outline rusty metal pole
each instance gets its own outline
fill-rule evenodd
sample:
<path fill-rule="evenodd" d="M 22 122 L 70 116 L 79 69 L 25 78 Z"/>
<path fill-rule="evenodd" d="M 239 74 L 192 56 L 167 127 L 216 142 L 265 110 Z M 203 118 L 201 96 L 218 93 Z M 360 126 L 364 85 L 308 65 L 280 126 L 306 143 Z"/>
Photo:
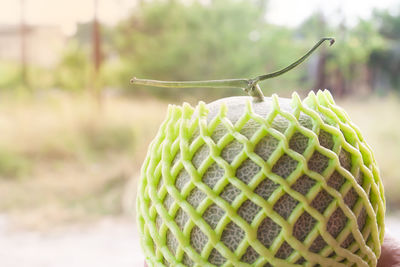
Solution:
<path fill-rule="evenodd" d="M 28 85 L 27 74 L 27 66 L 26 39 L 27 29 L 25 19 L 25 0 L 20 0 L 20 60 L 21 76 L 21 80 L 23 85 L 26 86 Z"/>
<path fill-rule="evenodd" d="M 102 62 L 101 41 L 101 36 L 100 27 L 98 19 L 98 0 L 94 0 L 94 7 L 93 26 L 92 33 L 93 55 L 93 59 L 94 69 L 92 85 L 93 94 L 97 102 L 99 109 L 101 106 L 102 101 L 101 90 L 101 86 L 99 83 L 99 78 L 100 70 Z"/>
<path fill-rule="evenodd" d="M 96 73 L 98 73 L 100 68 L 102 59 L 101 52 L 101 44 L 100 29 L 98 19 L 98 0 L 94 0 L 94 11 L 93 30 L 93 57 L 95 69 Z"/>

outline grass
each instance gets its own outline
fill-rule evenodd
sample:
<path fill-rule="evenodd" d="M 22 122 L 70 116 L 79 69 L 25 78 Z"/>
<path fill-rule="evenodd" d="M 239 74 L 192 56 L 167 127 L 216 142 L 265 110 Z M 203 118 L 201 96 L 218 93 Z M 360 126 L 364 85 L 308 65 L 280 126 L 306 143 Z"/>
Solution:
<path fill-rule="evenodd" d="M 105 98 L 100 110 L 90 97 L 79 97 L 63 94 L 52 94 L 30 99 L 1 98 L 0 103 L 0 184 L 0 212 L 11 214 L 16 222 L 25 226 L 39 227 L 72 221 L 96 219 L 101 216 L 121 215 L 131 212 L 133 208 L 130 202 L 135 198 L 136 188 L 126 192 L 132 177 L 138 177 L 138 173 L 148 145 L 165 115 L 167 103 L 145 99 L 135 100 L 118 97 Z"/>
<path fill-rule="evenodd" d="M 360 129 L 365 139 L 372 149 L 379 167 L 381 176 L 383 180 L 385 188 L 385 193 L 389 210 L 396 210 L 400 209 L 400 196 L 398 193 L 400 190 L 400 170 L 399 166 L 400 162 L 400 124 L 398 123 L 400 111 L 400 100 L 395 96 L 382 98 L 372 98 L 359 100 L 349 99 L 338 102 L 347 112 L 352 120 Z"/>
<path fill-rule="evenodd" d="M 38 228 L 52 226 L 68 222 L 92 220 L 105 216 L 117 216 L 133 213 L 139 170 L 148 147 L 166 113 L 167 103 L 153 99 L 133 99 L 114 95 L 105 98 L 100 109 L 90 97 L 70 95 L 58 92 L 39 95 L 33 98 L 16 99 L 4 96 L 0 98 L 0 212 L 9 214 L 15 221 L 16 225 Z M 391 209 L 400 208 L 399 184 L 400 170 L 400 128 L 396 114 L 400 114 L 400 100 L 394 97 L 372 98 L 362 100 L 350 99 L 337 102 L 344 107 L 352 119 L 359 127 L 376 154 L 386 189 L 387 200 Z"/>

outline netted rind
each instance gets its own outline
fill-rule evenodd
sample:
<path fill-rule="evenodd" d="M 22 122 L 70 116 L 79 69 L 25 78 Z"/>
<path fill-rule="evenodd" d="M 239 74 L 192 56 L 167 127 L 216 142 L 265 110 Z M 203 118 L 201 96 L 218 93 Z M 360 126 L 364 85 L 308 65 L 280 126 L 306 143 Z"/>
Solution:
<path fill-rule="evenodd" d="M 246 97 L 223 99 L 208 105 L 200 103 L 196 110 L 186 104 L 182 107 L 170 106 L 168 116 L 151 145 L 143 167 L 137 202 L 138 221 L 142 246 L 149 266 L 349 266 L 375 266 L 380 253 L 380 246 L 383 241 L 385 203 L 382 184 L 372 152 L 358 130 L 343 111 L 335 105 L 328 91 L 319 91 L 316 96 L 313 92 L 302 102 L 295 93 L 291 99 L 285 99 L 274 96 L 256 104 Z"/>

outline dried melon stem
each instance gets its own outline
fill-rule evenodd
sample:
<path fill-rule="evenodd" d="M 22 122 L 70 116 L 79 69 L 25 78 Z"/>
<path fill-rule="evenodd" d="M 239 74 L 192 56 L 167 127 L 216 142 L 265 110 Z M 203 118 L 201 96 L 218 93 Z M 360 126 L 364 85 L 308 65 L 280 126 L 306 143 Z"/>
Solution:
<path fill-rule="evenodd" d="M 288 66 L 280 70 L 267 74 L 248 79 L 228 79 L 216 80 L 194 81 L 164 81 L 143 79 L 139 79 L 135 77 L 131 79 L 131 84 L 141 85 L 145 85 L 159 87 L 165 87 L 169 88 L 173 87 L 178 88 L 209 87 L 216 88 L 240 88 L 244 90 L 248 95 L 253 97 L 255 101 L 264 101 L 264 96 L 258 84 L 259 82 L 279 76 L 289 71 L 297 66 L 307 59 L 324 41 L 329 41 L 331 46 L 335 41 L 333 38 L 329 38 L 325 37 L 327 38 L 323 38 L 318 42 L 305 54 L 300 58 Z"/>

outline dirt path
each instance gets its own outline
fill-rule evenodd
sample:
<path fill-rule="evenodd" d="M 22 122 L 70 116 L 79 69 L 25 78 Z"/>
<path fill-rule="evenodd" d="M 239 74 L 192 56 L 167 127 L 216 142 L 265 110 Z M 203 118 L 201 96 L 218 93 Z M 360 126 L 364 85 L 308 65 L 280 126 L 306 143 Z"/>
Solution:
<path fill-rule="evenodd" d="M 4 217 L 0 217 L 0 266 L 7 267 L 93 267 L 131 267 L 142 266 L 143 260 L 138 240 L 138 235 L 136 231 L 136 227 L 131 221 L 125 220 L 110 219 L 104 220 L 90 227 L 86 226 L 82 227 L 68 227 L 44 233 L 23 231 L 10 230 L 8 223 Z"/>
<path fill-rule="evenodd" d="M 20 231 L 10 230 L 10 226 L 5 217 L 0 217 L 0 266 L 5 267 L 106 267 L 141 267 L 143 263 L 143 256 L 139 244 L 135 225 L 130 220 L 112 219 L 106 219 L 89 227 L 87 226 L 72 226 L 44 233 L 36 232 Z M 400 216 L 387 217 L 387 232 L 396 237 L 400 237 Z"/>

